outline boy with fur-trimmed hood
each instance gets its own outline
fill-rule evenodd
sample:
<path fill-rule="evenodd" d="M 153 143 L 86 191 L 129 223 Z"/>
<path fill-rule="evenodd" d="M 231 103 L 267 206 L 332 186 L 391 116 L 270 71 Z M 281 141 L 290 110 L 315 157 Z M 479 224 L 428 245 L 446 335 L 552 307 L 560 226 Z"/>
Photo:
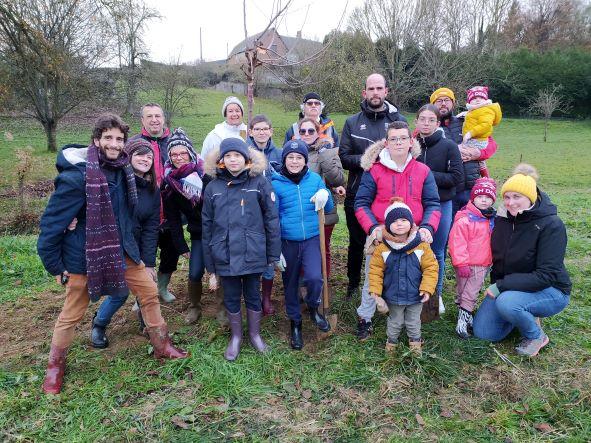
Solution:
<path fill-rule="evenodd" d="M 259 290 L 261 275 L 269 265 L 279 261 L 281 250 L 279 217 L 275 202 L 275 195 L 269 182 L 262 174 L 267 166 L 264 154 L 248 146 L 242 139 L 229 138 L 222 141 L 219 148 L 211 152 L 205 163 L 205 173 L 214 178 L 205 189 L 202 216 L 202 235 L 205 265 L 210 275 L 210 289 L 215 290 L 218 285 L 216 273 L 220 278 L 224 293 L 224 302 L 230 322 L 231 338 L 224 357 L 231 361 L 238 357 L 242 340 L 241 296 L 244 295 L 246 307 L 250 342 L 257 351 L 265 353 L 268 349 L 260 335 L 260 324 L 262 316 L 261 298 Z"/>
<path fill-rule="evenodd" d="M 384 301 L 389 312 L 387 324 L 387 340 L 385 348 L 388 353 L 394 351 L 397 345 L 399 336 L 404 325 L 409 339 L 409 346 L 414 355 L 420 356 L 422 347 L 421 330 L 421 314 L 423 303 L 427 302 L 435 290 L 438 277 L 438 263 L 434 254 L 427 243 L 422 241 L 416 230 L 411 210 L 400 197 L 394 197 L 385 212 L 385 230 L 383 241 L 374 250 L 369 267 L 369 289 L 371 296 L 375 298 L 378 305 L 384 307 Z"/>

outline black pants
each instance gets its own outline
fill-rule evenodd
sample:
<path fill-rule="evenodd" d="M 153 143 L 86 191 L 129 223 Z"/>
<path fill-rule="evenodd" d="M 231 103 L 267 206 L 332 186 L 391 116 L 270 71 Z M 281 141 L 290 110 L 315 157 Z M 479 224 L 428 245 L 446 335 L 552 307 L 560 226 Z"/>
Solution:
<path fill-rule="evenodd" d="M 179 258 L 179 254 L 174 246 L 171 234 L 169 230 L 162 230 L 159 232 L 158 245 L 160 249 L 160 257 L 159 272 L 166 274 L 170 274 L 176 272 Z"/>
<path fill-rule="evenodd" d="M 261 273 L 257 273 L 238 276 L 220 276 L 221 283 L 224 293 L 224 305 L 229 312 L 234 314 L 240 311 L 242 294 L 244 296 L 245 304 L 248 310 L 257 311 L 262 311 L 260 291 Z"/>
<path fill-rule="evenodd" d="M 355 215 L 353 207 L 345 206 L 346 221 L 349 234 L 348 259 L 347 264 L 347 274 L 349 282 L 349 287 L 359 287 L 361 280 L 361 272 L 364 255 L 363 254 L 364 247 L 367 235 L 366 234 L 360 225 Z"/>

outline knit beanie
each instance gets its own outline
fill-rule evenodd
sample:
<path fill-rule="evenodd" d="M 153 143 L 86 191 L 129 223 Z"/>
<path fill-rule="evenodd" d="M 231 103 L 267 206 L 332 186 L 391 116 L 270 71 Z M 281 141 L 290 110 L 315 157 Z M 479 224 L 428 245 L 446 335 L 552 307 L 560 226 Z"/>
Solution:
<path fill-rule="evenodd" d="M 386 231 L 393 235 L 394 235 L 390 228 L 391 224 L 398 219 L 404 219 L 408 220 L 412 228 L 414 221 L 412 212 L 408 206 L 404 202 L 400 197 L 393 197 L 390 201 L 391 203 L 385 211 L 385 225 Z"/>
<path fill-rule="evenodd" d="M 244 113 L 244 108 L 241 102 L 237 97 L 233 96 L 230 96 L 225 99 L 222 109 L 222 116 L 226 118 L 226 111 L 227 107 L 231 104 L 235 104 L 239 106 L 242 112 L 243 115 Z"/>
<path fill-rule="evenodd" d="M 467 90 L 467 103 L 469 103 L 475 98 L 479 97 L 485 99 L 483 100 L 488 100 L 488 87 L 484 86 L 476 86 Z"/>
<path fill-rule="evenodd" d="M 302 103 L 306 103 L 308 100 L 313 99 L 320 101 L 321 101 L 321 99 L 318 93 L 314 92 L 309 92 L 311 93 L 308 93 L 304 96 L 303 101 Z"/>
<path fill-rule="evenodd" d="M 151 142 L 141 137 L 136 137 L 138 138 L 128 140 L 124 148 L 125 152 L 131 157 L 135 152 L 141 155 L 149 153 L 155 154 L 154 153 Z"/>
<path fill-rule="evenodd" d="M 501 189 L 501 195 L 503 195 L 507 192 L 515 192 L 526 196 L 532 203 L 535 203 L 537 199 L 537 188 L 536 181 L 538 177 L 536 169 L 532 166 L 528 164 L 522 163 L 517 166 L 514 171 L 514 175 L 507 180 L 503 185 Z"/>
<path fill-rule="evenodd" d="M 456 101 L 454 92 L 450 89 L 445 87 L 443 87 L 434 91 L 430 97 L 430 104 L 434 104 L 436 100 L 442 97 L 446 97 L 450 98 L 454 103 Z"/>
<path fill-rule="evenodd" d="M 308 147 L 304 141 L 300 139 L 295 139 L 287 142 L 283 145 L 282 154 L 282 163 L 284 166 L 287 155 L 294 152 L 302 155 L 305 159 L 306 165 L 308 162 Z"/>
<path fill-rule="evenodd" d="M 470 200 L 473 201 L 476 197 L 480 195 L 484 195 L 490 197 L 493 201 L 496 201 L 496 184 L 494 180 L 490 178 L 484 177 L 476 180 L 471 192 L 470 196 Z"/>
<path fill-rule="evenodd" d="M 167 153 L 170 158 L 170 150 L 176 146 L 182 146 L 186 147 L 193 162 L 197 158 L 191 141 L 188 137 L 183 129 L 179 127 L 173 131 L 169 139 L 167 146 Z"/>
<path fill-rule="evenodd" d="M 220 160 L 229 152 L 233 151 L 240 153 L 244 157 L 246 161 L 250 160 L 249 148 L 247 144 L 240 138 L 231 137 L 223 140 L 220 145 Z"/>

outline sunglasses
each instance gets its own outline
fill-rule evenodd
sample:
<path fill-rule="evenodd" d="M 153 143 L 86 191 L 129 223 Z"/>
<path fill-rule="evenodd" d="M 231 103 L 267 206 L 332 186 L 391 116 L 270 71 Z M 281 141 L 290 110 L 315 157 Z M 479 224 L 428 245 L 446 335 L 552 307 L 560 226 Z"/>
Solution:
<path fill-rule="evenodd" d="M 322 103 L 320 101 L 316 101 L 313 100 L 305 102 L 308 106 L 321 106 Z"/>
<path fill-rule="evenodd" d="M 308 135 L 312 135 L 316 133 L 316 129 L 315 128 L 311 128 L 305 129 L 303 128 L 299 130 L 299 134 L 302 135 L 306 135 L 306 132 Z"/>

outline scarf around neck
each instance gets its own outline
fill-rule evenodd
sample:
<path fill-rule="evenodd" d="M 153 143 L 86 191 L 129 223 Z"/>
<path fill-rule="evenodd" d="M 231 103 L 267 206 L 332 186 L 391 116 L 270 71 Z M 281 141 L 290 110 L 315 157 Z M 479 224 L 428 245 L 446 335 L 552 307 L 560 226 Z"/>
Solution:
<path fill-rule="evenodd" d="M 127 187 L 126 191 L 129 206 L 132 210 L 137 203 L 137 191 L 135 181 L 135 175 L 129 161 L 128 156 L 123 150 L 117 160 L 109 160 L 99 148 L 93 144 L 88 147 L 88 155 L 86 167 L 86 261 L 89 295 L 92 301 L 98 300 L 102 295 L 110 295 L 115 296 L 127 294 L 127 287 L 124 276 L 124 264 L 121 252 L 121 242 L 110 196 L 109 187 L 103 169 L 122 170 L 125 175 Z"/>
<path fill-rule="evenodd" d="M 295 183 L 295 184 L 299 184 L 305 175 L 308 171 L 308 167 L 306 164 L 301 171 L 297 173 L 293 173 L 289 172 L 289 171 L 285 165 L 284 164 L 281 168 L 280 173 L 291 181 Z"/>
<path fill-rule="evenodd" d="M 162 163 L 162 159 L 161 155 L 160 148 L 158 141 L 170 136 L 170 128 L 165 128 L 161 137 L 156 137 L 152 136 L 145 128 L 142 128 L 141 135 L 148 139 L 152 145 L 152 149 L 154 152 L 154 166 L 156 174 L 157 185 L 159 186 L 162 180 L 164 173 L 164 167 Z"/>
<path fill-rule="evenodd" d="M 204 174 L 203 161 L 196 153 L 196 160 L 188 163 L 179 168 L 175 168 L 169 159 L 165 164 L 164 171 L 164 177 L 165 187 L 163 193 L 163 198 L 167 198 L 174 193 L 181 195 L 191 202 L 193 207 L 201 200 L 203 185 L 202 178 Z"/>

